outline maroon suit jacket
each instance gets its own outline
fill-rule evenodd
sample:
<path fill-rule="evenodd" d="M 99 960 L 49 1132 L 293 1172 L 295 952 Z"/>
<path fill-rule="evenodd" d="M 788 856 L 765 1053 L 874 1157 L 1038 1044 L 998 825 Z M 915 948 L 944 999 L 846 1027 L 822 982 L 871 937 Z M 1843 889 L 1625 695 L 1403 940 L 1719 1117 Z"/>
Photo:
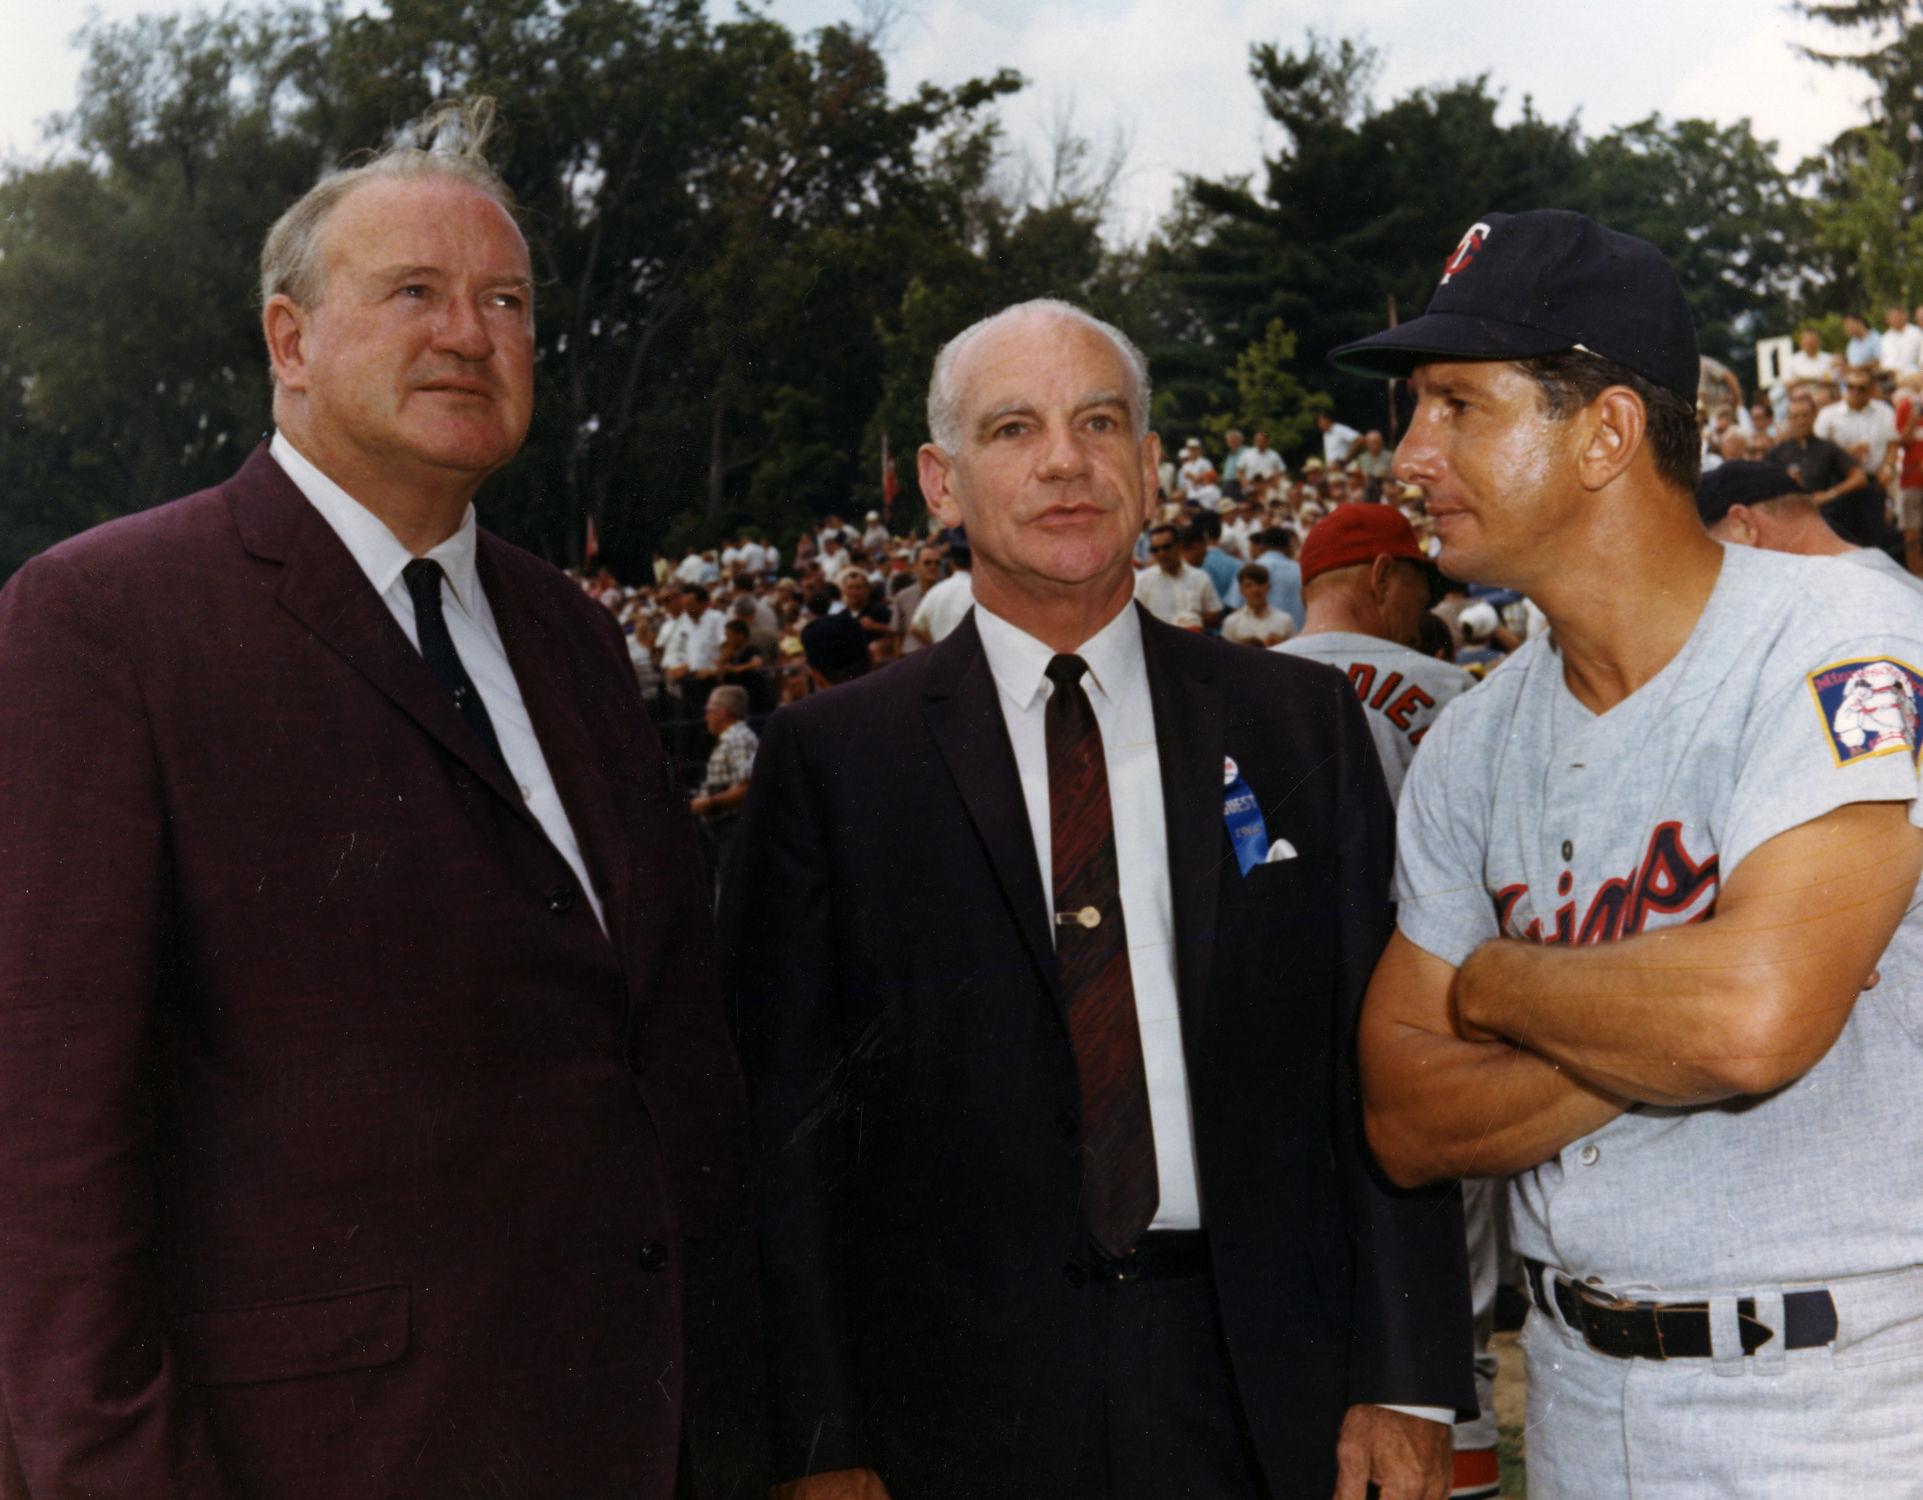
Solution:
<path fill-rule="evenodd" d="M 684 1428 L 701 1494 L 750 1494 L 761 1442 L 753 1262 L 746 1217 L 742 1086 L 714 988 L 710 931 L 689 817 L 671 792 L 617 629 L 557 571 L 483 532 L 478 566 L 512 665 L 609 920 L 604 936 L 574 878 L 339 541 L 262 448 L 228 484 L 88 532 L 29 563 L 0 594 L 0 1398 L 32 1495 L 317 1497 L 668 1496 Z"/>

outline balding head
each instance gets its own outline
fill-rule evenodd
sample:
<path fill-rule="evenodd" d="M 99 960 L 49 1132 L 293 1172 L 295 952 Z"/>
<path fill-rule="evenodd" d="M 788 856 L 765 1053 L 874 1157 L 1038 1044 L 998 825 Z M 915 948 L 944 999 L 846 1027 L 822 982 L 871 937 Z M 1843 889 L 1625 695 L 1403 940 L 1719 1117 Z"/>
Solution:
<path fill-rule="evenodd" d="M 1037 299 L 1010 306 L 969 326 L 943 346 L 934 361 L 927 401 L 927 414 L 930 436 L 935 445 L 952 453 L 961 444 L 961 394 L 968 355 L 986 336 L 1026 326 L 1046 326 L 1050 323 L 1073 323 L 1099 334 L 1113 345 L 1128 379 L 1123 392 L 1135 437 L 1140 438 L 1147 430 L 1150 387 L 1147 363 L 1139 348 L 1117 328 L 1059 299 Z"/>

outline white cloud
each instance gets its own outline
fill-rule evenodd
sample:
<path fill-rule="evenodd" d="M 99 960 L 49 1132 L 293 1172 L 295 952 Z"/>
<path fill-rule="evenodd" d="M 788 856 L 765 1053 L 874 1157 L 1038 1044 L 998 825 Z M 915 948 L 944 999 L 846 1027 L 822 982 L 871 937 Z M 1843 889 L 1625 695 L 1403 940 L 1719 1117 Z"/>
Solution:
<path fill-rule="evenodd" d="M 1799 56 L 1792 43 L 1821 43 L 1826 40 L 1819 29 L 1778 17 L 1764 20 L 1748 32 L 1728 36 L 1712 57 L 1705 58 L 1676 84 L 1668 110 L 1675 118 L 1700 117 L 1729 122 L 1747 116 L 1754 121 L 1758 136 L 1778 142 L 1778 161 L 1787 168 L 1817 151 L 1844 130 L 1863 122 L 1873 91 L 1867 80 L 1851 70 L 1825 67 Z"/>
<path fill-rule="evenodd" d="M 1262 40 L 1299 48 L 1310 31 L 1364 37 L 1386 54 L 1378 99 L 1487 72 L 1512 118 L 1527 97 L 1551 120 L 1576 114 L 1591 134 L 1659 111 L 1672 118 L 1697 115 L 1728 122 L 1748 114 L 1762 137 L 1778 139 L 1790 163 L 1859 118 L 1864 91 L 1857 77 L 1802 61 L 1788 43 L 1813 32 L 1788 18 L 1779 0 L 1618 0 L 1606 6 L 1552 4 L 1545 0 L 1040 0 L 909 0 L 891 36 L 889 63 L 896 93 L 905 94 L 924 79 L 944 84 L 1014 66 L 1031 83 L 1002 109 L 1011 145 L 1041 155 L 1057 114 L 1071 105 L 1076 128 L 1102 146 L 1119 131 L 1132 147 L 1119 199 L 1119 228 L 1131 237 L 1146 233 L 1169 207 L 1181 174 L 1223 176 L 1256 171 L 1273 139 L 1247 71 L 1249 45 Z M 81 59 L 68 40 L 97 3 L 110 20 L 168 8 L 172 0 L 23 0 L 10 8 L 7 46 L 0 50 L 0 155 L 38 156 L 37 120 L 72 103 Z M 800 31 L 856 17 L 858 0 L 769 0 L 773 16 Z M 729 0 L 712 0 L 719 16 Z"/>

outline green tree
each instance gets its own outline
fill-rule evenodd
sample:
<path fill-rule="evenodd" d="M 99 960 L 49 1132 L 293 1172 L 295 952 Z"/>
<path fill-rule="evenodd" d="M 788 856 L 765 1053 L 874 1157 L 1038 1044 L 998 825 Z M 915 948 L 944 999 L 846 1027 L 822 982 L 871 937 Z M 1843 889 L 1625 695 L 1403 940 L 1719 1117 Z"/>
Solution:
<path fill-rule="evenodd" d="M 1229 407 L 1204 419 L 1203 427 L 1218 438 L 1233 428 L 1247 432 L 1266 431 L 1278 451 L 1306 445 L 1315 429 L 1315 414 L 1332 409 L 1331 397 L 1306 388 L 1293 371 L 1297 337 L 1280 319 L 1272 320 L 1261 336 L 1237 355 L 1228 372 L 1236 398 Z"/>
<path fill-rule="evenodd" d="M 0 522 L 0 576 L 61 534 L 222 479 L 268 425 L 268 395 L 253 295 L 256 249 L 278 207 L 312 179 L 309 160 L 274 128 L 275 59 L 303 44 L 313 17 L 294 14 L 147 19 L 96 33 L 82 77 L 80 103 L 60 133 L 79 159 L 0 180 L 0 367 L 8 387 L 0 485 L 11 499 Z"/>
<path fill-rule="evenodd" d="M 1907 211 L 1896 156 L 1880 138 L 1866 131 L 1859 143 L 1861 156 L 1843 167 L 1839 190 L 1819 203 L 1814 210 L 1814 241 L 1835 271 L 1832 297 L 1842 297 L 1841 305 L 1855 312 L 1894 305 L 1913 306 L 1923 294 L 1923 213 Z"/>
<path fill-rule="evenodd" d="M 1379 109 L 1369 97 L 1379 60 L 1372 48 L 1312 36 L 1300 52 L 1265 43 L 1251 48 L 1250 72 L 1281 141 L 1259 182 L 1195 179 L 1187 184 L 1192 206 L 1182 245 L 1158 258 L 1170 291 L 1151 352 L 1164 372 L 1165 410 L 1185 422 L 1199 421 L 1227 388 L 1230 361 L 1278 318 L 1299 335 L 1291 372 L 1306 384 L 1329 388 L 1345 411 L 1375 410 L 1381 385 L 1338 374 L 1325 365 L 1329 349 L 1382 327 L 1392 303 L 1404 313 L 1424 305 L 1446 256 L 1468 224 L 1484 211 L 1562 205 L 1581 178 L 1581 148 L 1576 126 L 1543 121 L 1526 102 L 1519 121 L 1498 121 L 1499 100 L 1485 77 L 1412 93 Z"/>
<path fill-rule="evenodd" d="M 1923 9 L 1913 0 L 1796 0 L 1793 9 L 1830 27 L 1862 45 L 1835 49 L 1803 47 L 1804 55 L 1827 66 L 1862 73 L 1875 87 L 1869 126 L 1890 153 L 1900 187 L 1904 216 L 1923 207 Z M 1846 161 L 1856 155 L 1846 143 L 1844 153 Z"/>
<path fill-rule="evenodd" d="M 1793 179 L 1774 164 L 1774 143 L 1757 140 L 1747 119 L 1727 127 L 1696 119 L 1670 123 L 1652 115 L 1591 141 L 1585 152 L 1583 180 L 1571 203 L 1611 227 L 1650 240 L 1671 259 L 1688 296 L 1703 351 L 1727 362 L 1746 364 L 1758 333 L 1780 332 L 1807 276 L 1813 224 L 1809 203 L 1796 192 Z"/>
<path fill-rule="evenodd" d="M 528 445 L 483 494 L 488 525 L 560 561 L 576 554 L 586 517 L 596 516 L 606 553 L 633 561 L 677 517 L 692 513 L 709 532 L 749 509 L 771 515 L 820 504 L 870 438 L 884 375 L 876 323 L 895 313 L 917 268 L 977 267 L 998 241 L 1032 236 L 1058 264 L 1073 258 L 1073 224 L 1047 236 L 1018 213 L 958 236 L 994 158 L 994 105 L 1020 83 L 1012 72 L 892 99 L 873 38 L 835 26 L 802 40 L 753 11 L 717 25 L 698 0 L 392 0 L 384 16 L 345 15 L 336 0 L 287 0 L 279 9 L 93 25 L 79 106 L 58 133 L 76 161 L 12 172 L 0 184 L 0 369 L 9 376 L 0 486 L 30 481 L 59 513 L 0 536 L 2 568 L 58 533 L 220 478 L 268 426 L 268 391 L 254 305 L 255 257 L 268 223 L 331 164 L 383 142 L 440 97 L 493 93 L 505 125 L 495 159 L 521 202 L 538 280 L 538 401 Z M 793 463 L 796 442 L 842 454 L 841 466 Z M 919 429 L 891 434 L 900 452 Z"/>

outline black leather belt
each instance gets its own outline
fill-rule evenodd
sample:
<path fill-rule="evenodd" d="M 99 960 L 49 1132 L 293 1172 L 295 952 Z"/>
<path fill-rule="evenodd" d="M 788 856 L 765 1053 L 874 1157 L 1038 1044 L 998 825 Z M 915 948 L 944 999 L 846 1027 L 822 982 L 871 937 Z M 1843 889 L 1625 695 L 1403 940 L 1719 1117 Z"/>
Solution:
<path fill-rule="evenodd" d="M 1664 1303 L 1626 1301 L 1553 1272 L 1550 1276 L 1555 1304 L 1565 1322 L 1599 1352 L 1616 1358 L 1709 1358 L 1712 1353 L 1709 1306 L 1706 1302 Z M 1839 1323 L 1830 1291 L 1819 1289 L 1784 1293 L 1784 1348 L 1791 1350 L 1827 1345 L 1835 1339 Z M 1776 1337 L 1776 1331 L 1755 1317 L 1755 1299 L 1745 1297 L 1735 1304 L 1743 1354 L 1750 1355 Z M 1545 1265 L 1525 1258 L 1532 1300 L 1545 1315 L 1553 1315 L 1543 1289 Z"/>
<path fill-rule="evenodd" d="M 1092 1249 L 1089 1266 L 1090 1277 L 1099 1281 L 1163 1280 L 1189 1278 L 1208 1274 L 1210 1267 L 1206 1234 L 1201 1230 L 1153 1230 L 1145 1233 L 1132 1250 L 1120 1257 L 1113 1257 L 1098 1249 Z"/>

